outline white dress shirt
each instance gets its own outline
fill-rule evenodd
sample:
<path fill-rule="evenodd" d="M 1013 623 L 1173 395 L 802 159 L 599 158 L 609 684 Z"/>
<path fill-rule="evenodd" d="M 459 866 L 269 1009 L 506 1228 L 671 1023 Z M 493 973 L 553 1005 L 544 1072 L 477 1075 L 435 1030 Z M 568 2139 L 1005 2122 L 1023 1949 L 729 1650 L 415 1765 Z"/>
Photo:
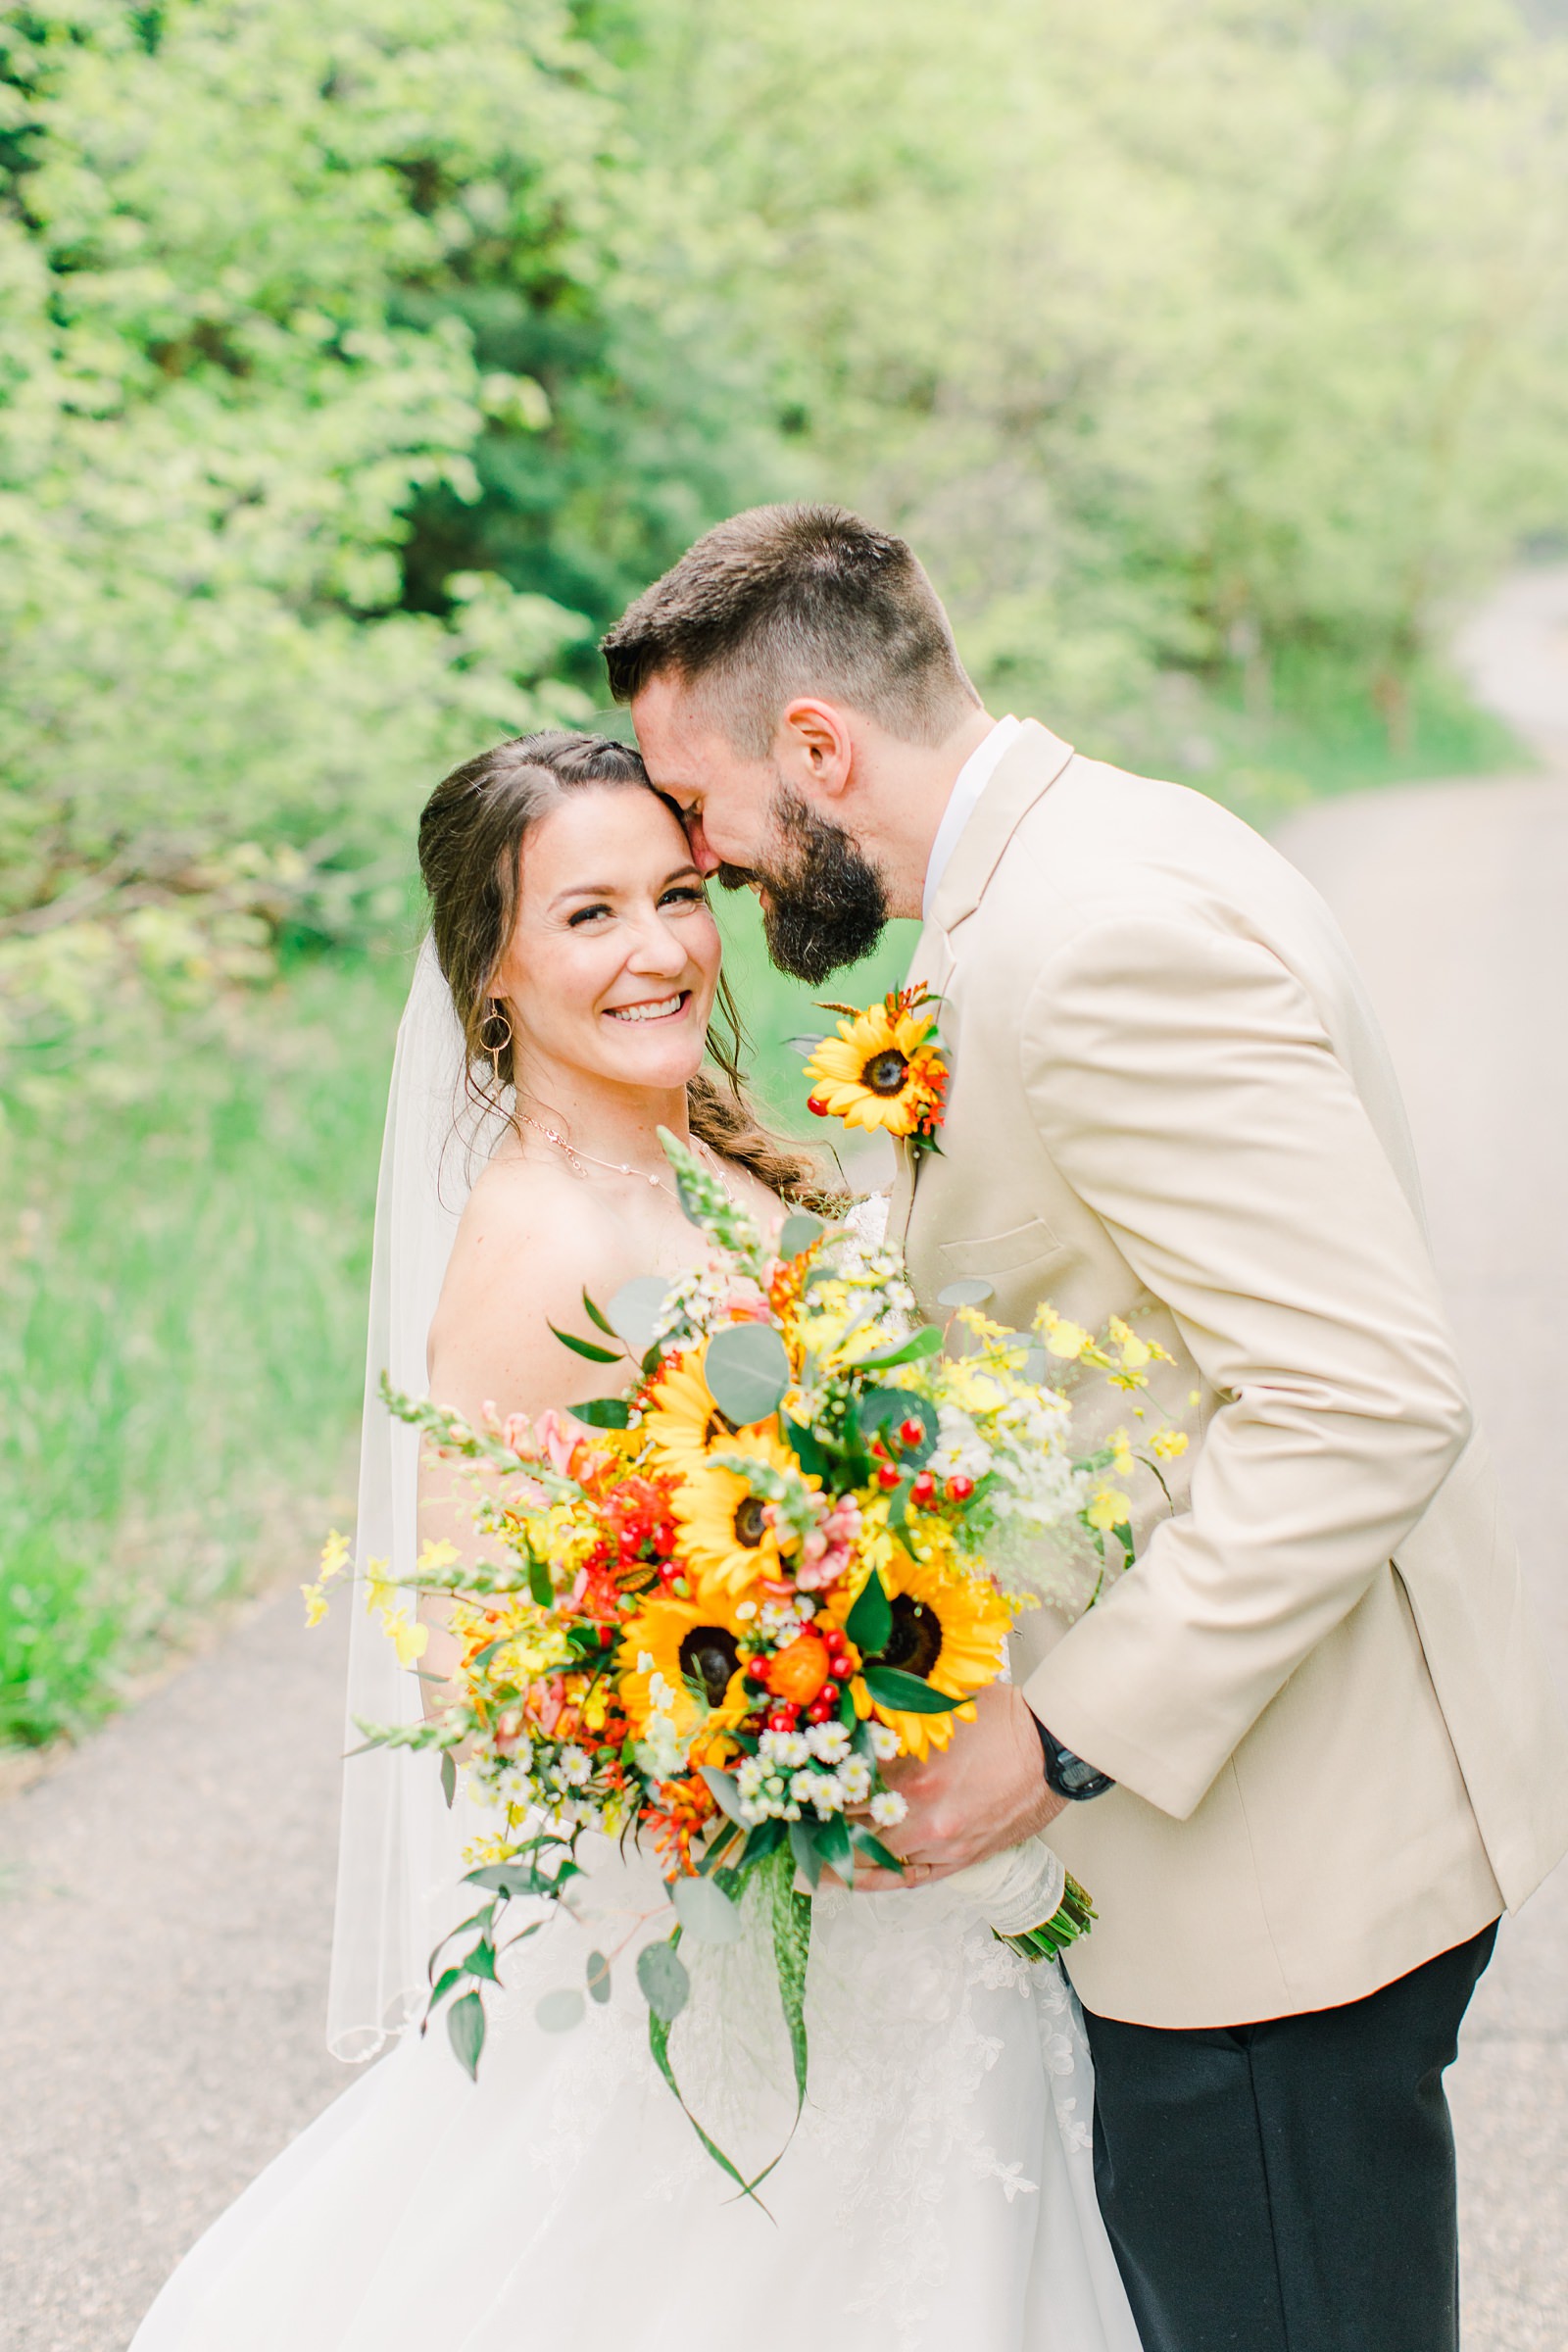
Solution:
<path fill-rule="evenodd" d="M 1010 713 L 999 720 L 967 759 L 956 778 L 931 850 L 922 895 L 922 917 L 928 919 L 940 884 L 966 824 L 1001 760 L 1020 731 L 1021 721 Z"/>

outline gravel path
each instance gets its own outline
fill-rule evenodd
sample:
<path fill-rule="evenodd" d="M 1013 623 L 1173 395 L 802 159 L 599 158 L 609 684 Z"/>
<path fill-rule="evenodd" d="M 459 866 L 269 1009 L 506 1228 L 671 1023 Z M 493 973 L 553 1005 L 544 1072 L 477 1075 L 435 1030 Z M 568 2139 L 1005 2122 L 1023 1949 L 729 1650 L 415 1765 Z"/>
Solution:
<path fill-rule="evenodd" d="M 120 2352 L 162 2278 L 193 2236 L 349 2078 L 320 2048 L 339 1772 L 340 1624 L 306 1639 L 293 1585 L 238 1621 L 220 1644 L 0 1813 L 0 2341 L 6 2352 Z M 1568 1324 L 1568 1239 L 1559 1173 L 1568 1162 L 1568 1067 L 1558 1024 L 1568 993 L 1568 570 L 1509 584 L 1465 641 L 1480 685 L 1563 771 L 1563 781 L 1426 786 L 1315 807 L 1292 821 L 1281 841 L 1338 907 L 1388 1026 L 1423 1152 L 1435 1243 L 1481 1403 L 1511 1482 L 1546 1638 L 1568 1684 L 1568 1589 L 1559 1548 L 1568 1503 L 1561 1332 Z M 1454 2086 L 1462 2143 L 1468 2352 L 1564 2352 L 1568 2328 L 1568 1877 L 1562 1873 L 1509 1929 L 1475 2006 Z"/>

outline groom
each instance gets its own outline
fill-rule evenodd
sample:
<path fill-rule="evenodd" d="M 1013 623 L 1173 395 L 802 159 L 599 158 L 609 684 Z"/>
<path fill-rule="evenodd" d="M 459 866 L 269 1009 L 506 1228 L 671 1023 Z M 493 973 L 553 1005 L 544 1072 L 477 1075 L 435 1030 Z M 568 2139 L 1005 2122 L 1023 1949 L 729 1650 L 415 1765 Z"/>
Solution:
<path fill-rule="evenodd" d="M 1101 1921 L 1070 1958 L 1096 2059 L 1096 2180 L 1147 2352 L 1451 2352 L 1458 2341 L 1454 2170 L 1442 2076 L 1503 1910 L 1521 1903 L 1568 1845 L 1568 1747 L 1534 1644 L 1488 1458 L 1472 1422 L 1428 1255 L 1408 1137 L 1386 1054 L 1340 933 L 1307 883 L 1244 824 L 1200 796 L 1094 762 L 1032 721 L 992 720 L 962 670 L 944 611 L 908 547 L 844 511 L 759 509 L 710 531 L 611 630 L 603 650 L 655 782 L 684 808 L 703 869 L 758 887 L 774 961 L 812 984 L 866 953 L 888 916 L 924 915 L 914 976 L 941 994 L 954 1076 L 941 1154 L 904 1168 L 892 1219 L 924 1300 L 960 1275 L 987 1279 L 999 1319 L 1026 1327 L 1043 1300 L 1096 1334 L 1116 1316 L 1170 1354 L 1160 1398 L 1194 1433 L 1172 1498 L 1139 1528 L 1136 1566 L 1067 1631 L 1042 1610 L 1013 1645 L 1017 1684 L 994 1689 L 945 1755 L 904 1771 L 910 1878 L 942 1876 L 1043 1827 L 1095 1896 Z M 1138 1393 L 1119 1399 L 1136 1446 Z"/>

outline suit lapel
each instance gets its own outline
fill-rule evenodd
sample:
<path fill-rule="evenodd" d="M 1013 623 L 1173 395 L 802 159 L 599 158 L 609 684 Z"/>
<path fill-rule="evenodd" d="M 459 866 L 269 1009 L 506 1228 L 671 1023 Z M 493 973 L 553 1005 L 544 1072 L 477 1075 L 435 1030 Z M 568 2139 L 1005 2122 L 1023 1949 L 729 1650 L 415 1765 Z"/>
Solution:
<path fill-rule="evenodd" d="M 1058 777 L 1074 756 L 1072 748 L 1030 719 L 993 775 L 961 835 L 937 891 L 908 970 L 907 986 L 924 986 L 940 997 L 948 988 L 956 964 L 950 934 L 976 908 L 1010 837 L 1025 814 Z M 903 1248 L 913 1206 L 920 1157 L 902 1139 L 896 1143 L 898 1168 L 890 1202 L 888 1231 L 891 1242 Z"/>

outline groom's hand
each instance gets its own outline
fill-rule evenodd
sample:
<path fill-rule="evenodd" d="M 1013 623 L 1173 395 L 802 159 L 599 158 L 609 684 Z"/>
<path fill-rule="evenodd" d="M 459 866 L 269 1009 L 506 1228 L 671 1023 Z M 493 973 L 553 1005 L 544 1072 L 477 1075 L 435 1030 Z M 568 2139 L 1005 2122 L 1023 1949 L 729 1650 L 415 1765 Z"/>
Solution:
<path fill-rule="evenodd" d="M 956 1724 L 949 1748 L 932 1751 L 923 1762 L 909 1757 L 894 1759 L 884 1769 L 886 1781 L 907 1800 L 908 1814 L 880 1839 L 906 1862 L 902 1876 L 856 1861 L 855 1886 L 874 1890 L 934 1881 L 1015 1844 L 1044 1828 L 1062 1808 L 1062 1801 L 1046 1784 L 1041 1740 L 1035 1719 L 1015 1686 L 997 1684 L 977 1694 L 975 1721 Z"/>

